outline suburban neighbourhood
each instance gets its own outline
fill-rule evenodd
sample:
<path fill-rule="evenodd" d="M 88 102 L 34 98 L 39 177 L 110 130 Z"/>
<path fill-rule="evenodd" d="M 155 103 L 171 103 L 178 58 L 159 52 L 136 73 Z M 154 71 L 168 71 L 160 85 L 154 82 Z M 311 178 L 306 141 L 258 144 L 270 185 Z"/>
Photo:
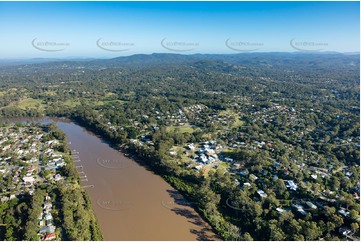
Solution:
<path fill-rule="evenodd" d="M 348 207 L 344 205 L 345 191 L 339 190 L 338 183 L 328 186 L 322 184 L 330 184 L 341 175 L 346 182 L 358 175 L 359 165 L 348 166 L 342 163 L 338 163 L 326 156 L 322 156 L 314 148 L 330 144 L 336 147 L 350 147 L 358 149 L 359 145 L 359 137 L 351 136 L 332 136 L 329 130 L 326 138 L 312 141 L 312 136 L 323 131 L 308 127 L 300 128 L 305 122 L 305 113 L 313 113 L 317 115 L 322 110 L 310 108 L 308 111 L 303 108 L 298 109 L 270 102 L 267 107 L 256 110 L 248 99 L 234 96 L 240 102 L 230 102 L 227 110 L 218 112 L 210 109 L 205 105 L 201 104 L 194 105 L 180 109 L 175 113 L 156 111 L 143 115 L 141 119 L 133 120 L 134 126 L 138 131 L 140 138 L 129 140 L 136 146 L 148 149 L 154 145 L 154 137 L 151 133 L 162 132 L 156 124 L 160 122 L 168 126 L 164 132 L 182 136 L 202 132 L 201 142 L 173 144 L 166 156 L 185 169 L 193 169 L 207 177 L 209 172 L 223 169 L 225 173 L 229 173 L 236 185 L 241 189 L 253 192 L 255 201 L 259 201 L 268 197 L 268 193 L 285 195 L 288 199 L 279 200 L 274 210 L 280 215 L 286 211 L 291 211 L 297 216 L 312 216 L 326 206 L 334 207 L 337 214 L 346 220 L 359 218 L 354 212 L 351 216 Z M 260 121 L 264 125 L 284 124 L 286 128 L 276 134 L 262 135 L 257 125 Z M 360 187 L 359 181 L 345 193 L 353 202 L 359 203 Z M 339 233 L 350 239 L 356 229 L 344 226 L 339 229 Z M 307 145 L 291 144 L 280 139 L 274 141 L 277 136 L 285 136 L 296 139 L 300 143 L 305 143 Z M 287 150 L 289 154 L 289 160 L 277 159 L 279 149 Z M 337 119 L 348 119 L 341 113 L 331 114 Z M 258 155 L 254 156 L 258 161 L 248 157 L 250 153 Z M 153 120 L 154 124 L 144 124 L 148 119 Z M 110 126 L 114 130 L 127 128 L 123 127 Z M 229 201 L 228 204 L 232 207 L 236 207 Z M 250 112 L 246 115 L 246 109 Z M 277 183 L 277 188 L 273 185 Z M 198 125 L 201 121 L 202 125 Z"/>
<path fill-rule="evenodd" d="M 56 149 L 59 144 L 59 140 L 47 140 L 46 133 L 40 126 L 20 125 L 6 125 L 0 128 L 0 148 L 1 152 L 0 163 L 0 170 L 2 177 L 0 186 L 1 190 L 0 194 L 1 202 L 6 202 L 26 194 L 32 195 L 38 186 L 59 182 L 63 179 L 58 170 L 65 165 L 62 152 Z M 43 210 L 39 216 L 39 233 L 41 240 L 56 240 L 55 232 L 56 228 L 53 224 L 52 209 L 52 203 L 50 197 L 46 194 Z"/>
<path fill-rule="evenodd" d="M 86 193 L 79 185 L 79 176 L 73 165 L 65 135 L 57 127 L 55 123 L 50 124 L 18 123 L 1 123 L 0 128 L 0 170 L 1 174 L 0 181 L 0 229 L 2 238 L 6 240 L 40 240 L 44 241 L 63 240 L 78 237 L 71 228 L 77 226 L 81 220 L 86 222 L 82 230 L 87 239 L 93 238 L 86 230 L 98 231 L 96 219 L 91 208 L 82 208 L 82 218 L 73 218 L 73 209 L 78 210 L 85 205 L 81 201 L 87 197 Z M 78 200 L 79 204 L 69 201 L 68 196 Z M 100 233 L 92 235 L 98 239 L 102 238 Z M 90 226 L 89 221 L 94 221 Z M 92 226 L 92 228 L 85 227 Z"/>

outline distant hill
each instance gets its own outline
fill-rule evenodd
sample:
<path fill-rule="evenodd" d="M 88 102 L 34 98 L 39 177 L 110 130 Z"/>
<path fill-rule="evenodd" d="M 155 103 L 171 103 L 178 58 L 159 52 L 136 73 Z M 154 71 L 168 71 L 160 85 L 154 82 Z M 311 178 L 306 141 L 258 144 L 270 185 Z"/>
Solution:
<path fill-rule="evenodd" d="M 266 53 L 249 53 L 227 54 L 197 54 L 187 55 L 167 53 L 139 54 L 124 57 L 120 57 L 108 59 L 44 59 L 12 60 L 0 60 L 0 67 L 8 66 L 23 65 L 27 68 L 32 68 L 69 69 L 85 68 L 92 69 L 123 68 L 139 68 L 157 66 L 167 67 L 172 66 L 205 66 L 209 69 L 215 68 L 224 70 L 235 65 L 240 66 L 261 66 L 269 68 L 274 67 L 289 67 L 301 69 L 319 69 L 328 68 L 334 66 L 360 66 L 360 57 L 358 52 L 354 54 L 350 53 L 345 54 L 341 53 L 325 52 L 306 53 L 296 52 L 291 53 L 281 52 L 270 52 Z"/>

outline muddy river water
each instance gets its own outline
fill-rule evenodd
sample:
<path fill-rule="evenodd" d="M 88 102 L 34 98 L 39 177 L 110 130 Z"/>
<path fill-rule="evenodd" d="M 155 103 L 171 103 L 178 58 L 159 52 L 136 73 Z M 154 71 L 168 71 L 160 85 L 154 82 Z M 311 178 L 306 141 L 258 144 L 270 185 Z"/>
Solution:
<path fill-rule="evenodd" d="M 84 186 L 92 202 L 95 213 L 105 240 L 219 240 L 218 236 L 213 233 L 210 226 L 201 218 L 181 195 L 161 178 L 110 146 L 100 138 L 78 125 L 66 119 L 51 119 L 57 123 L 58 127 L 66 133 L 73 155 L 73 159 L 81 177 L 81 185 Z M 48 123 L 49 118 L 31 120 L 37 122 Z M 10 121 L 25 121 L 25 119 L 11 119 Z"/>

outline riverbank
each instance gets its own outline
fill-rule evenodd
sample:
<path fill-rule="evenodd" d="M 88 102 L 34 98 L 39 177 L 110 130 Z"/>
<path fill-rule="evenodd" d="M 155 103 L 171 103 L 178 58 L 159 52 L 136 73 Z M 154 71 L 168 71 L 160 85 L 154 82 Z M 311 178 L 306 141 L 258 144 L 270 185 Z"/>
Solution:
<path fill-rule="evenodd" d="M 96 136 L 91 132 L 75 123 L 65 119 L 52 118 L 57 122 L 58 127 L 64 131 L 71 142 L 70 148 L 76 155 L 75 164 L 82 176 L 88 178 L 80 183 L 88 193 L 105 240 L 219 240 L 219 237 L 212 232 L 212 228 L 202 219 L 192 207 L 194 203 L 185 199 L 181 194 L 143 164 L 138 163 L 119 152 L 119 147 L 98 135 Z M 114 145 L 116 149 L 110 148 Z"/>
<path fill-rule="evenodd" d="M 199 216 L 210 225 L 213 233 L 217 234 L 218 231 L 207 217 L 206 208 L 202 209 L 199 203 L 199 197 L 197 200 L 196 188 L 192 187 L 192 185 L 188 185 L 187 182 L 179 178 L 168 172 L 165 172 L 156 165 L 150 165 L 153 163 L 149 163 L 149 159 L 158 159 L 154 154 L 145 152 L 144 150 L 140 152 L 135 149 L 137 149 L 132 142 L 127 141 L 122 144 L 116 142 L 108 137 L 100 130 L 88 125 L 87 123 L 76 118 L 71 118 L 69 119 L 81 126 L 85 126 L 89 130 L 94 133 L 100 138 L 106 141 L 108 145 L 117 150 L 128 156 L 142 166 L 153 173 L 154 173 L 161 177 L 166 182 L 174 188 L 182 196 L 186 198 L 186 199 L 181 198 L 179 204 L 179 205 L 186 204 L 196 211 L 197 215 Z M 197 184 L 202 178 L 198 180 L 190 176 L 187 178 L 191 179 L 192 183 Z M 218 234 L 213 240 L 222 240 Z M 207 236 L 201 236 L 200 239 L 203 240 L 208 240 Z"/>

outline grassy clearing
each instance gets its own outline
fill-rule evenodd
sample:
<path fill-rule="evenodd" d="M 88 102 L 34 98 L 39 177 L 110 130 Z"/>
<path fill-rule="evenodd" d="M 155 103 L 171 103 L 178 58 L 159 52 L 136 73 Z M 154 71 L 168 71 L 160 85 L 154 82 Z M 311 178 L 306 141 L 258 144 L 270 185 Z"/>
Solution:
<path fill-rule="evenodd" d="M 119 100 L 114 100 L 110 101 L 105 101 L 103 102 L 110 103 L 116 105 L 125 105 L 123 104 L 127 103 L 127 101 Z"/>
<path fill-rule="evenodd" d="M 223 157 L 234 158 L 235 154 L 235 150 L 224 149 L 224 151 L 223 149 L 221 153 L 220 153 Z"/>
<path fill-rule="evenodd" d="M 202 135 L 202 138 L 207 138 L 205 139 L 212 140 L 213 139 L 212 134 L 213 133 L 206 133 Z"/>
<path fill-rule="evenodd" d="M 233 125 L 228 125 L 230 129 L 231 128 L 236 128 L 244 125 L 244 120 L 243 122 L 240 118 L 239 120 L 239 116 L 235 111 L 229 110 L 222 110 L 224 111 L 220 111 L 218 115 L 220 117 L 226 117 L 228 119 L 232 118 L 235 121 L 231 124 Z"/>
<path fill-rule="evenodd" d="M 107 92 L 105 96 L 108 97 L 116 95 L 116 94 L 112 92 L 108 92 L 108 94 Z"/>
<path fill-rule="evenodd" d="M 224 162 L 220 162 L 220 165 L 224 166 L 224 167 L 229 169 L 230 167 L 230 165 L 228 163 Z"/>
<path fill-rule="evenodd" d="M 66 100 L 63 104 L 64 106 L 75 107 L 75 106 L 80 105 L 80 101 L 72 99 L 70 99 Z"/>
<path fill-rule="evenodd" d="M 192 162 L 192 159 L 187 156 L 184 154 L 182 154 L 181 157 L 181 162 L 185 163 L 189 163 Z"/>
<path fill-rule="evenodd" d="M 96 106 L 101 106 L 105 104 L 107 102 L 105 101 L 95 101 L 91 103 Z"/>
<path fill-rule="evenodd" d="M 178 155 L 180 155 L 180 159 L 181 160 L 177 159 L 177 162 L 186 163 L 190 162 L 193 160 L 185 154 L 184 153 L 186 150 L 186 148 L 179 146 L 173 146 L 171 150 L 177 152 Z"/>
<path fill-rule="evenodd" d="M 101 106 L 105 105 L 110 106 L 108 105 L 113 106 L 121 106 L 125 104 L 126 102 L 127 101 L 117 100 L 109 100 L 103 99 L 105 100 L 96 100 L 88 101 L 92 103 L 92 105 L 97 106 Z"/>
<path fill-rule="evenodd" d="M 122 95 L 125 96 L 130 97 L 135 95 L 135 92 L 130 92 Z"/>
<path fill-rule="evenodd" d="M 209 173 L 211 170 L 214 171 L 216 170 L 211 166 L 213 165 L 207 165 L 202 168 L 203 174 L 204 177 L 207 178 Z"/>
<path fill-rule="evenodd" d="M 235 119 L 237 120 L 233 123 L 232 128 L 239 127 L 244 125 L 244 121 L 243 121 L 238 118 Z"/>
<path fill-rule="evenodd" d="M 166 128 L 167 132 L 173 132 L 176 130 L 174 129 L 179 129 L 179 132 L 182 133 L 193 133 L 194 131 L 193 127 L 189 126 L 169 126 Z"/>
<path fill-rule="evenodd" d="M 53 96 L 57 95 L 56 91 L 48 91 L 43 93 L 45 94 L 43 95 L 49 96 Z"/>
<path fill-rule="evenodd" d="M 234 114 L 234 112 L 230 110 L 223 110 L 219 112 L 218 116 L 220 117 L 224 117 L 229 116 Z"/>
<path fill-rule="evenodd" d="M 26 110 L 28 108 L 38 108 L 42 109 L 43 107 L 41 103 L 42 101 L 38 99 L 29 98 L 25 98 L 27 99 L 24 99 L 18 102 L 18 104 L 16 106 L 21 109 Z"/>
<path fill-rule="evenodd" d="M 17 90 L 16 88 L 11 88 L 9 89 L 5 89 L 7 90 L 0 91 L 0 96 L 9 95 L 15 94 Z"/>

